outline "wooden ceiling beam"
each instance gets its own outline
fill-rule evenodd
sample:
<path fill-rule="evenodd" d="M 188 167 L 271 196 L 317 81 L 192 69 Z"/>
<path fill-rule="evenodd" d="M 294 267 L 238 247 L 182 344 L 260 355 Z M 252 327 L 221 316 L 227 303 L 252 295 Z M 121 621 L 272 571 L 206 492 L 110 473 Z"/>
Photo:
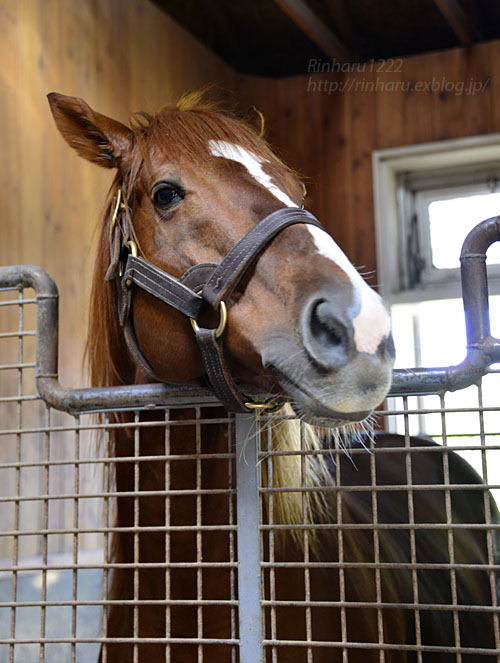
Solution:
<path fill-rule="evenodd" d="M 463 45 L 470 46 L 477 38 L 477 31 L 474 23 L 457 0 L 433 0 L 436 6 Z"/>
<path fill-rule="evenodd" d="M 312 42 L 316 44 L 325 55 L 341 63 L 351 61 L 349 52 L 339 39 L 311 9 L 303 0 L 275 0 L 276 3 L 294 22 L 309 38 Z"/>
<path fill-rule="evenodd" d="M 356 43 L 355 32 L 351 20 L 346 11 L 345 0 L 325 0 L 325 3 L 328 9 L 339 38 L 343 43 L 352 44 Z"/>

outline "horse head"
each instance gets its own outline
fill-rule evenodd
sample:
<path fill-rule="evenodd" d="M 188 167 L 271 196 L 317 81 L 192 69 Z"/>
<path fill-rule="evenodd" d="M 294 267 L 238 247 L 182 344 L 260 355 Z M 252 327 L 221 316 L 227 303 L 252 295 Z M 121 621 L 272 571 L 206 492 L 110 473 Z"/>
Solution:
<path fill-rule="evenodd" d="M 203 272 L 198 266 L 207 265 L 208 273 L 221 263 L 235 245 L 263 220 L 279 210 L 300 210 L 304 189 L 297 176 L 274 155 L 263 139 L 243 121 L 208 106 L 192 95 L 152 116 L 141 114 L 130 127 L 93 111 L 83 100 L 53 93 L 48 100 L 61 135 L 84 158 L 117 172 L 108 201 L 94 283 L 94 313 L 98 296 L 106 304 L 100 317 L 107 320 L 93 342 L 112 357 L 118 381 L 129 380 L 137 364 L 111 334 L 120 334 L 118 318 L 120 279 L 112 279 L 107 300 L 103 293 L 105 272 L 116 272 L 130 246 L 151 265 L 176 278 Z M 389 316 L 378 294 L 368 286 L 332 238 L 316 223 L 303 217 L 268 240 L 231 289 L 227 300 L 228 322 L 219 341 L 230 375 L 271 395 L 283 395 L 306 422 L 331 427 L 362 420 L 383 400 L 389 388 L 394 355 Z M 130 313 L 135 342 L 153 375 L 166 382 L 198 382 L 207 371 L 188 316 L 133 284 L 133 303 Z M 127 227 L 127 242 L 113 247 L 113 212 L 119 202 Z M 202 301 L 199 324 L 207 328 L 217 327 L 219 311 Z M 125 200 L 117 202 L 118 190 Z"/>

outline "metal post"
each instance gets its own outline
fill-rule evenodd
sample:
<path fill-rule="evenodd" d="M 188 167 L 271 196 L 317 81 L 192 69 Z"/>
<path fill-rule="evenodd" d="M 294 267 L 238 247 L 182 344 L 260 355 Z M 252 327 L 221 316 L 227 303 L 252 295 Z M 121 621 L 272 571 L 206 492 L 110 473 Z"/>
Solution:
<path fill-rule="evenodd" d="M 256 417 L 252 414 L 236 414 L 236 453 L 237 505 L 237 541 L 239 565 L 238 570 L 240 663 L 263 663 L 261 598 L 260 540 L 259 521 L 259 504 L 257 450 L 260 437 L 260 431 Z"/>

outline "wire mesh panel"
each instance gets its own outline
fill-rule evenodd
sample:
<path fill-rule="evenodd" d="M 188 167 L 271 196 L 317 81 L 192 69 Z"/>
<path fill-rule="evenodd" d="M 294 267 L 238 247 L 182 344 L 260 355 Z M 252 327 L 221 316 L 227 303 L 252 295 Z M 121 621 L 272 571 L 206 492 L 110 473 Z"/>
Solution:
<path fill-rule="evenodd" d="M 302 517 L 284 519 L 276 500 L 283 497 L 283 489 L 274 479 L 279 463 L 295 454 L 261 444 L 262 546 L 263 599 L 267 661 L 497 661 L 500 655 L 497 594 L 499 562 L 499 513 L 492 494 L 498 491 L 499 406 L 483 403 L 483 386 L 469 388 L 469 408 L 448 408 L 445 397 L 429 397 L 425 408 L 416 407 L 416 398 L 392 398 L 391 409 L 378 413 L 378 425 L 387 426 L 400 418 L 403 434 L 361 432 L 351 437 L 349 448 L 344 437 L 331 436 L 325 446 L 312 453 L 303 433 L 295 485 L 302 502 Z M 332 478 L 323 482 L 320 499 L 311 504 L 311 497 L 318 488 L 311 485 L 305 466 L 310 457 L 322 458 Z M 409 436 L 415 422 L 429 416 L 434 427 L 431 436 Z M 486 376 L 489 394 L 498 394 L 499 374 Z M 294 544 L 285 538 L 295 532 Z M 468 417 L 469 431 L 461 417 Z"/>
<path fill-rule="evenodd" d="M 123 662 L 281 662 L 500 661 L 497 595 L 499 516 L 495 498 L 500 488 L 498 455 L 500 447 L 499 373 L 492 372 L 465 390 L 443 396 L 399 396 L 389 400 L 385 411 L 377 412 L 374 428 L 343 433 L 315 430 L 297 420 L 289 407 L 269 415 L 229 415 L 212 399 L 193 391 L 166 397 L 162 385 L 110 390 L 72 390 L 70 412 L 83 403 L 78 416 L 50 408 L 37 395 L 34 380 L 55 380 L 49 360 L 54 351 L 41 352 L 40 317 L 52 295 L 31 290 L 23 279 L 0 292 L 0 415 L 0 662 L 30 663 L 34 661 Z"/>
<path fill-rule="evenodd" d="M 132 659 L 161 655 L 161 660 L 178 660 L 178 656 L 203 660 L 205 646 L 217 651 L 221 660 L 231 660 L 237 641 L 237 615 L 234 460 L 234 419 L 210 405 L 187 408 L 171 407 L 73 416 L 47 407 L 36 394 L 34 375 L 35 359 L 35 297 L 22 288 L 1 291 L 2 325 L 0 340 L 2 358 L 0 456 L 0 661 L 23 663 L 34 661 L 97 661 L 102 647 L 101 661 L 124 660 L 118 647 L 129 647 Z"/>

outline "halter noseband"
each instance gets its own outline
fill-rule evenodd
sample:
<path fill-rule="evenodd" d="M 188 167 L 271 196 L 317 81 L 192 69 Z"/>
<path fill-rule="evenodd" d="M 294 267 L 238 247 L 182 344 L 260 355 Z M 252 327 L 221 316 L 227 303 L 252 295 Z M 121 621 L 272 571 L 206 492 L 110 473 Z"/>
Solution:
<path fill-rule="evenodd" d="M 149 375 L 158 380 L 164 382 L 154 371 L 143 354 L 135 334 L 131 312 L 134 286 L 141 288 L 189 317 L 201 352 L 210 388 L 229 412 L 247 412 L 259 408 L 273 407 L 268 403 L 255 403 L 247 400 L 238 389 L 226 363 L 221 338 L 227 323 L 227 307 L 226 302 L 253 262 L 265 249 L 272 239 L 288 226 L 300 223 L 311 224 L 322 228 L 320 222 L 311 214 L 303 209 L 295 208 L 281 208 L 265 217 L 253 228 L 229 251 L 220 264 L 201 264 L 193 266 L 179 279 L 167 273 L 139 255 L 129 206 L 124 198 L 122 190 L 118 189 L 111 225 L 111 262 L 104 280 L 109 281 L 115 278 L 119 279 L 119 316 L 128 348 L 133 358 Z M 215 310 L 219 310 L 220 320 L 217 329 L 209 329 L 198 326 L 203 303 L 207 303 Z"/>

